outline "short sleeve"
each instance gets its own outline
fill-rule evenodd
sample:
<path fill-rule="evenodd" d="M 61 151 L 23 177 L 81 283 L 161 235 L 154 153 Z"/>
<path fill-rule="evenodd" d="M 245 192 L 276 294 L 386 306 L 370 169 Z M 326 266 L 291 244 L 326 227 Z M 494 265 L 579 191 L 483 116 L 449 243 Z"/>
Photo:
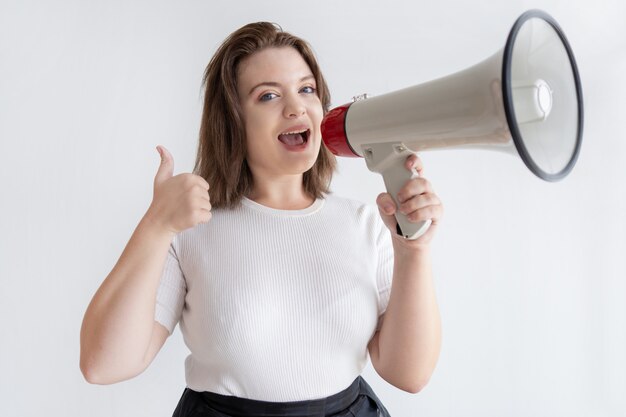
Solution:
<path fill-rule="evenodd" d="M 169 248 L 163 271 L 157 293 L 155 312 L 155 321 L 163 325 L 171 334 L 181 317 L 185 299 L 186 291 L 186 283 L 174 245 L 173 241 Z"/>
<path fill-rule="evenodd" d="M 378 292 L 378 318 L 377 331 L 382 324 L 382 317 L 387 308 L 390 296 L 392 283 L 394 258 L 390 232 L 378 216 L 376 224 L 378 229 L 376 237 L 377 259 L 377 265 L 376 276 Z"/>

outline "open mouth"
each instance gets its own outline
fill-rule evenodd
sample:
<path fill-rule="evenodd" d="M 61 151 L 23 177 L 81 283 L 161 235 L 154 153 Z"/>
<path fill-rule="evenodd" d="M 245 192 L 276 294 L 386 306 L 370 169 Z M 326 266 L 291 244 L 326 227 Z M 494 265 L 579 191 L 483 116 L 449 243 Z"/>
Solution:
<path fill-rule="evenodd" d="M 306 128 L 306 130 L 290 132 L 283 133 L 278 136 L 278 140 L 284 144 L 290 146 L 300 146 L 305 145 L 308 141 L 310 134 L 310 130 Z"/>

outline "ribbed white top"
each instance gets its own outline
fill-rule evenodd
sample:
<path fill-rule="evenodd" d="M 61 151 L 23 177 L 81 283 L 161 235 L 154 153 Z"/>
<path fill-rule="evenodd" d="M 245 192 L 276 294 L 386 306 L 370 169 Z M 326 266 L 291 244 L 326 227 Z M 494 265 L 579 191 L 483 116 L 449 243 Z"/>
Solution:
<path fill-rule="evenodd" d="M 191 352 L 186 361 L 186 382 L 190 389 L 265 401 L 296 401 L 326 397 L 345 389 L 362 371 L 368 358 L 367 346 L 388 303 L 393 265 L 393 256 L 389 234 L 374 206 L 330 195 L 303 210 L 276 210 L 245 199 L 238 208 L 230 210 L 214 209 L 211 222 L 180 232 L 172 241 L 158 293 L 155 319 L 171 332 L 179 320 L 185 342 Z"/>

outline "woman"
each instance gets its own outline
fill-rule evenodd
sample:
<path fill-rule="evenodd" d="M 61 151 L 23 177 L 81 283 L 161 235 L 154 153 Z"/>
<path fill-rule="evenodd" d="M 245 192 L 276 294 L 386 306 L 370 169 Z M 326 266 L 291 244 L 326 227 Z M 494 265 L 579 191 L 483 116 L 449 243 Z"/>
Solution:
<path fill-rule="evenodd" d="M 360 203 L 331 195 L 327 190 L 336 161 L 321 141 L 320 123 L 331 101 L 328 90 L 309 44 L 269 23 L 253 23 L 240 28 L 226 39 L 207 66 L 205 99 L 195 173 L 173 176 L 174 158 L 164 147 L 158 147 L 162 162 L 155 177 L 153 200 L 120 258 L 95 295 L 86 312 L 81 333 L 81 369 L 88 382 L 106 384 L 128 379 L 144 371 L 178 323 L 191 353 L 186 360 L 186 387 L 174 416 L 296 415 L 301 416 L 388 415 L 384 406 L 360 376 L 369 355 L 375 369 L 386 381 L 407 392 L 417 392 L 426 384 L 436 364 L 440 348 L 440 325 L 431 272 L 429 248 L 444 208 L 424 177 L 409 180 L 399 194 L 399 209 L 386 192 L 377 197 L 379 213 Z M 433 220 L 428 232 L 413 242 L 396 235 L 394 213 L 398 209 L 412 221 Z M 406 168 L 422 171 L 421 159 L 413 155 L 406 160 Z"/>

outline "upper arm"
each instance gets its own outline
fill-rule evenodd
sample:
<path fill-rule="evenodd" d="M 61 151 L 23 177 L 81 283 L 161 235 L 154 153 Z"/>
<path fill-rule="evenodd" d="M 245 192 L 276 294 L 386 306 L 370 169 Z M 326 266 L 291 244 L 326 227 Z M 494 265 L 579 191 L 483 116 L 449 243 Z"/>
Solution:
<path fill-rule="evenodd" d="M 372 364 L 377 373 L 380 375 L 380 364 L 379 357 L 380 359 L 379 350 L 379 339 L 380 331 L 376 331 L 374 335 L 368 344 L 368 350 Z"/>
<path fill-rule="evenodd" d="M 383 372 L 384 374 L 383 367 L 380 355 L 380 333 L 385 317 L 385 313 L 382 313 L 379 317 L 377 326 L 374 335 L 369 342 L 367 347 L 372 365 L 378 374 L 384 379 Z"/>
<path fill-rule="evenodd" d="M 170 334 L 169 332 L 163 325 L 154 320 L 152 333 L 150 341 L 147 349 L 144 356 L 143 367 L 143 371 L 147 368 L 154 359 L 166 341 Z"/>

